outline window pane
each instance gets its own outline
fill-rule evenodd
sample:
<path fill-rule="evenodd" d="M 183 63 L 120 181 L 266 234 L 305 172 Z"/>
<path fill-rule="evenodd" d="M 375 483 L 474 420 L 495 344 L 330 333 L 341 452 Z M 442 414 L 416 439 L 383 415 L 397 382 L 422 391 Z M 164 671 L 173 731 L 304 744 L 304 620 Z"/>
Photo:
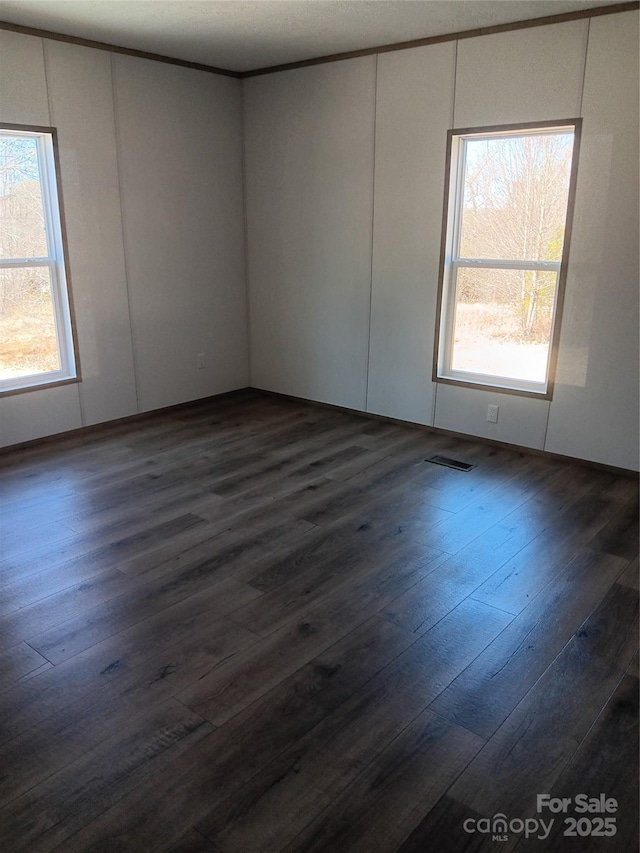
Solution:
<path fill-rule="evenodd" d="M 562 256 L 574 135 L 565 132 L 538 135 L 513 136 L 465 140 L 466 162 L 459 256 L 465 258 L 547 261 L 560 261 Z"/>
<path fill-rule="evenodd" d="M 0 380 L 59 370 L 60 362 L 53 305 L 49 267 L 32 267 L 17 269 L 0 269 Z"/>
<path fill-rule="evenodd" d="M 545 382 L 557 278 L 556 272 L 523 270 L 501 270 L 481 268 L 459 268 L 457 278 L 457 297 L 455 315 L 452 362 L 453 370 L 484 374 L 499 377 L 540 382 Z"/>
<path fill-rule="evenodd" d="M 6 259 L 44 257 L 48 255 L 39 167 L 37 142 L 35 138 L 16 135 L 0 134 L 0 257 Z"/>

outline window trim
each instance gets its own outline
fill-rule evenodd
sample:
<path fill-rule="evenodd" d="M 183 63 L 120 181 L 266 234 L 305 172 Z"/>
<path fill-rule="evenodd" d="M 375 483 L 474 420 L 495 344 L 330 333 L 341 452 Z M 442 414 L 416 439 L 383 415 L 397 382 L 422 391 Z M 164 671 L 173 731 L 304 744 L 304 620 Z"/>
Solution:
<path fill-rule="evenodd" d="M 432 381 L 436 383 L 551 401 L 554 392 L 559 344 L 575 204 L 575 199 L 582 126 L 582 118 L 565 119 L 449 129 L 447 135 L 445 166 L 444 196 L 434 344 L 432 366 Z M 457 188 L 456 181 L 452 181 L 452 155 L 454 138 L 469 135 L 500 135 L 519 131 L 550 130 L 564 127 L 574 127 L 573 154 L 569 182 L 565 234 L 561 262 L 548 262 L 541 268 L 558 269 L 557 285 L 549 352 L 546 391 L 540 391 L 499 385 L 500 377 L 495 377 L 496 382 L 487 382 L 489 374 L 474 374 L 482 380 L 462 379 L 439 375 L 440 356 L 444 342 L 440 337 L 446 326 L 443 315 L 443 308 L 450 314 L 456 299 L 448 299 L 445 304 L 445 286 L 451 264 L 497 268 L 509 268 L 510 261 L 483 259 L 481 263 L 460 264 L 459 258 L 452 262 L 451 256 L 452 243 L 459 231 L 459 211 L 456 204 Z M 528 268 L 529 264 L 518 260 L 512 263 L 518 269 Z M 461 171 L 459 165 L 455 174 L 459 177 Z M 453 328 L 449 316 L 449 328 Z"/>
<path fill-rule="evenodd" d="M 19 387 L 0 388 L 0 398 L 64 385 L 80 383 L 82 379 L 71 277 L 62 188 L 57 127 L 0 122 L 0 131 L 13 131 L 27 135 L 39 135 L 46 134 L 51 137 L 51 147 L 46 146 L 41 136 L 39 143 L 39 154 L 46 162 L 46 178 L 41 174 L 44 213 L 47 226 L 52 226 L 51 239 L 55 245 L 55 253 L 47 258 L 28 261 L 25 266 L 48 266 L 52 272 L 52 296 L 56 318 L 56 334 L 59 335 L 59 324 L 63 325 L 66 342 L 66 352 L 60 351 L 61 367 L 59 371 L 31 375 L 18 378 L 27 380 L 28 384 L 24 384 Z M 56 190 L 57 205 L 52 195 L 52 189 Z"/>

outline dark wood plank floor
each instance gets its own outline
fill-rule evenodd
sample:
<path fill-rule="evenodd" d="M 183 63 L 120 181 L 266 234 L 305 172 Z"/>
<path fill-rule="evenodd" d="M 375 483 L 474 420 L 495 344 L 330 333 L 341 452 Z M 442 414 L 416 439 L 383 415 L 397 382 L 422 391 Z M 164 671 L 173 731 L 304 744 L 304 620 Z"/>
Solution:
<path fill-rule="evenodd" d="M 632 850 L 637 848 L 638 584 L 637 480 L 586 467 L 248 391 L 0 456 L 0 536 L 0 850 L 4 852 L 254 853 L 531 850 Z M 503 813 L 510 819 L 535 819 L 538 793 L 572 798 L 579 793 L 617 798 L 617 836 L 565 838 L 562 814 L 545 841 L 513 831 L 498 845 L 489 834 L 465 831 L 462 823 Z M 432 453 L 448 454 L 476 466 L 466 473 L 425 462 Z"/>

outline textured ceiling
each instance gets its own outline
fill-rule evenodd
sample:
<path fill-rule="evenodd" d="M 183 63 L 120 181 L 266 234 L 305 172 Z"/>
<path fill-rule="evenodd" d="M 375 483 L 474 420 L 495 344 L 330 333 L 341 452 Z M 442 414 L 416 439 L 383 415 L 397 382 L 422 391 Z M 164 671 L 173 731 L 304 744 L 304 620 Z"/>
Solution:
<path fill-rule="evenodd" d="M 0 19 L 11 23 L 53 31 L 237 71 L 245 71 L 337 53 L 612 4 L 617 0 L 207 0 L 18 0 L 1 0 Z"/>

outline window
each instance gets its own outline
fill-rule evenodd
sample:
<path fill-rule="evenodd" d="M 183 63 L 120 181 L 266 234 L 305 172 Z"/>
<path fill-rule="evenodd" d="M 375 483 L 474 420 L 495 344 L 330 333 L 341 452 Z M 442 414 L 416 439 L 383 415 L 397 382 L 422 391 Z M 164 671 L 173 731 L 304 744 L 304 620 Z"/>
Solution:
<path fill-rule="evenodd" d="M 51 128 L 27 128 L 0 124 L 0 392 L 7 393 L 52 383 L 73 380 L 77 375 L 67 278 L 65 270 L 60 201 L 57 188 L 55 153 L 55 130 Z"/>
<path fill-rule="evenodd" d="M 571 206 L 575 182 L 580 119 L 535 126 L 457 130 L 449 132 L 449 169 L 442 253 L 434 379 L 550 398 L 559 331 L 563 284 L 568 254 Z"/>

